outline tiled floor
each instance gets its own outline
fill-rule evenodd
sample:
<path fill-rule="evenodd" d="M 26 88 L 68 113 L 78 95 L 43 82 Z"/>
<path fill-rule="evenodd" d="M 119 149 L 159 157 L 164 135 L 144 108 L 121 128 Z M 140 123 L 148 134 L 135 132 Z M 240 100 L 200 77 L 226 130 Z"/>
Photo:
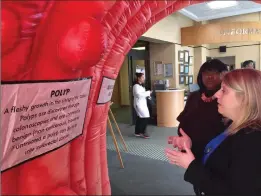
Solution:
<path fill-rule="evenodd" d="M 128 149 L 127 153 L 130 154 L 145 157 L 149 158 L 163 161 L 167 161 L 167 160 L 164 154 L 164 147 L 159 145 L 153 144 L 142 143 L 142 142 L 135 140 L 137 141 L 126 141 L 126 146 L 127 144 Z M 107 145 L 107 149 L 110 150 L 114 150 L 115 152 L 115 145 L 109 142 Z M 121 151 L 124 152 L 122 145 L 121 146 Z"/>
<path fill-rule="evenodd" d="M 167 160 L 164 154 L 164 149 L 168 146 L 167 141 L 168 136 L 177 134 L 177 132 L 175 128 L 160 128 L 153 126 L 149 125 L 147 129 L 149 134 L 151 135 L 151 138 L 149 139 L 138 138 L 133 135 L 134 133 L 134 126 L 130 126 L 125 124 L 120 124 L 119 126 L 122 134 L 123 136 L 128 149 L 127 153 L 140 156 L 146 157 L 163 161 L 167 161 Z M 110 132 L 107 132 L 107 149 L 111 150 L 115 150 L 115 148 Z M 113 126 L 115 135 L 116 135 L 119 147 L 122 153 L 123 151 L 124 153 L 124 147 L 121 142 L 120 138 L 115 126 Z"/>
<path fill-rule="evenodd" d="M 119 124 L 123 136 L 128 148 L 128 152 L 125 152 L 118 133 L 115 126 L 113 126 L 114 130 L 121 153 L 125 167 L 124 169 L 121 169 L 110 132 L 107 130 L 107 138 L 108 160 L 109 169 L 112 192 L 114 195 L 118 195 L 122 194 L 127 195 L 145 195 L 150 194 L 157 195 L 161 195 L 165 194 L 170 195 L 194 195 L 194 193 L 191 185 L 183 181 L 184 169 L 169 164 L 164 153 L 164 149 L 171 146 L 167 144 L 167 140 L 168 136 L 177 134 L 176 128 L 161 128 L 154 126 L 148 126 L 148 132 L 152 137 L 149 139 L 137 138 L 133 136 L 134 130 L 134 126 L 130 126 L 125 124 Z M 139 184 L 145 184 L 144 188 L 138 189 Z"/>

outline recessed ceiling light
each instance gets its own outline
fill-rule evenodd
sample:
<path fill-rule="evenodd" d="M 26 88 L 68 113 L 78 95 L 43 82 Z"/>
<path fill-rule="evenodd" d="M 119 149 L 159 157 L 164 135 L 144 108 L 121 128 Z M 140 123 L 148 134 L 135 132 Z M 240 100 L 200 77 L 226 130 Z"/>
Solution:
<path fill-rule="evenodd" d="M 239 3 L 236 1 L 212 1 L 206 4 L 212 9 L 219 9 L 231 7 L 235 6 Z"/>
<path fill-rule="evenodd" d="M 146 50 L 146 48 L 144 47 L 135 47 L 131 49 L 138 50 Z"/>

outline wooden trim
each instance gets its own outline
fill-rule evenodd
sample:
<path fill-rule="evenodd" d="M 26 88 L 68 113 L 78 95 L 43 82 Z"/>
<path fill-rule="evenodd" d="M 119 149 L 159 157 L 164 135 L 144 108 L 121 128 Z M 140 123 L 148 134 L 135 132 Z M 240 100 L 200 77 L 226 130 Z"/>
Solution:
<path fill-rule="evenodd" d="M 201 25 L 181 28 L 181 45 L 185 46 L 188 45 L 192 45 L 213 44 L 225 43 L 238 42 L 246 42 L 261 41 L 261 22 L 232 22 L 230 23 L 217 23 Z"/>

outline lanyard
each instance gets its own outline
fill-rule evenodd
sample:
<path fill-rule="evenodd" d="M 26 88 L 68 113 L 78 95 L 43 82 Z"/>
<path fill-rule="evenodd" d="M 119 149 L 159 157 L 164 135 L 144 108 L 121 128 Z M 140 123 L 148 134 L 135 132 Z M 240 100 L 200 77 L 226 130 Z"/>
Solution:
<path fill-rule="evenodd" d="M 225 130 L 224 132 L 219 135 L 210 141 L 206 146 L 204 152 L 203 161 L 202 159 L 203 163 L 204 164 L 205 164 L 209 157 L 222 142 L 226 139 L 228 135 L 227 134 Z"/>

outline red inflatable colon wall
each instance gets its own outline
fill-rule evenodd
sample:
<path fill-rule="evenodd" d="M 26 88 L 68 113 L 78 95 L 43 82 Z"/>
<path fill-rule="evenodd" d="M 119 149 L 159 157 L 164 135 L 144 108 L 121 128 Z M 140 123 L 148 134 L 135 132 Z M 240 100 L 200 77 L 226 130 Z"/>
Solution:
<path fill-rule="evenodd" d="M 91 78 L 91 83 L 82 134 L 78 137 L 52 151 L 33 157 L 29 160 L 25 160 L 19 164 L 15 164 L 5 170 L 1 169 L 1 194 L 7 195 L 111 195 L 110 184 L 108 175 L 106 145 L 106 127 L 109 102 L 103 97 L 102 89 L 106 92 L 102 87 L 104 80 L 112 85 L 117 76 L 125 56 L 139 37 L 158 21 L 175 11 L 194 3 L 200 3 L 201 1 L 79 1 L 52 1 L 2 1 L 2 15 L 1 19 L 2 29 L 2 67 L 1 80 L 7 83 L 20 83 L 51 81 L 72 80 L 86 78 Z M 6 133 L 9 128 L 3 129 L 2 120 L 3 110 L 1 101 L 1 134 Z M 17 92 L 17 105 L 22 96 Z M 1 157 L 1 164 L 6 161 L 5 157 Z M 27 94 L 22 95 L 30 97 L 30 89 Z M 6 93 L 3 89 L 1 94 Z M 2 141 L 6 141 L 7 136 Z"/>

